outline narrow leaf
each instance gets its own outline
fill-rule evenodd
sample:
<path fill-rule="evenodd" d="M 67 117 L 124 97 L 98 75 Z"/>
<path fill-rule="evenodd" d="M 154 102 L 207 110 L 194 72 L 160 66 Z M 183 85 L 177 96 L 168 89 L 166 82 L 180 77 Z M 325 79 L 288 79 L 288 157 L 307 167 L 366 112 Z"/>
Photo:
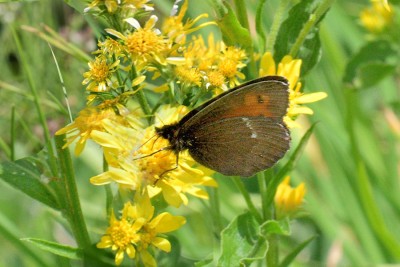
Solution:
<path fill-rule="evenodd" d="M 38 158 L 30 157 L 24 158 L 14 162 L 8 161 L 0 163 L 0 178 L 15 188 L 23 192 L 33 198 L 54 209 L 59 210 L 60 208 L 57 198 L 50 186 L 47 184 L 53 178 L 47 176 L 46 171 L 47 167 L 43 165 L 43 161 L 41 162 Z"/>
<path fill-rule="evenodd" d="M 40 239 L 34 238 L 24 238 L 23 241 L 27 241 L 35 245 L 41 249 L 66 258 L 73 259 L 81 259 L 82 257 L 82 252 L 80 249 L 64 245 L 58 243 Z"/>
<path fill-rule="evenodd" d="M 289 266 L 299 253 L 316 237 L 314 236 L 311 237 L 303 242 L 295 248 L 292 252 L 287 255 L 279 265 L 279 267 L 284 267 Z"/>

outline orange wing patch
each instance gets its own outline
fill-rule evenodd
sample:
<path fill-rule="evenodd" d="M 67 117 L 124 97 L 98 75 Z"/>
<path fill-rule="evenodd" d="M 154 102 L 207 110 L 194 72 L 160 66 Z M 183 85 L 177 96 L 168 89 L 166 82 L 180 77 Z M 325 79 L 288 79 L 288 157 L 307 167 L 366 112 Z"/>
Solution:
<path fill-rule="evenodd" d="M 244 96 L 243 105 L 237 105 L 237 108 L 231 109 L 226 113 L 222 115 L 223 118 L 242 117 L 258 117 L 256 116 L 272 117 L 273 113 L 270 110 L 270 97 L 266 95 L 258 94 L 248 94 Z"/>

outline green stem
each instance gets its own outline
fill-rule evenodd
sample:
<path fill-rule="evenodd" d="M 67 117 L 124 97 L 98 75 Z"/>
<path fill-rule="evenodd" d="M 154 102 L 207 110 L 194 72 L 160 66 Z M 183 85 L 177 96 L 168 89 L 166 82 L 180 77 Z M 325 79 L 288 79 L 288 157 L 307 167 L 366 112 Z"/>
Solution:
<path fill-rule="evenodd" d="M 65 209 L 66 214 L 71 226 L 72 231 L 76 239 L 79 248 L 88 248 L 91 244 L 86 226 L 82 212 L 73 169 L 70 153 L 68 148 L 64 149 L 62 148 L 64 144 L 65 135 L 59 135 L 55 137 L 55 141 L 60 164 L 61 180 L 62 180 L 61 184 L 63 188 L 65 193 L 65 197 L 64 201 Z"/>
<path fill-rule="evenodd" d="M 274 16 L 274 18 L 268 35 L 266 48 L 265 52 L 273 52 L 274 47 L 279 30 L 282 20 L 284 13 L 289 2 L 289 0 L 281 0 Z"/>
<path fill-rule="evenodd" d="M 261 216 L 254 205 L 247 190 L 246 189 L 242 181 L 239 177 L 232 177 L 233 181 L 241 193 L 244 198 L 249 210 L 259 223 L 263 223 L 261 222 L 263 221 Z"/>
<path fill-rule="evenodd" d="M 236 9 L 236 13 L 241 26 L 249 30 L 249 24 L 248 20 L 247 11 L 246 5 L 244 0 L 234 0 L 235 5 Z"/>
<path fill-rule="evenodd" d="M 295 42 L 291 49 L 289 54 L 294 58 L 296 57 L 299 50 L 311 29 L 315 26 L 315 24 L 319 22 L 321 18 L 328 10 L 331 6 L 335 0 L 324 0 L 318 7 L 313 14 L 310 15 L 309 19 L 305 25 L 304 25 Z"/>
<path fill-rule="evenodd" d="M 268 250 L 266 259 L 268 267 L 274 267 L 278 266 L 279 258 L 279 248 L 278 244 L 279 240 L 277 235 L 273 234 L 271 234 L 268 238 Z"/>
<path fill-rule="evenodd" d="M 46 118 L 43 111 L 39 100 L 39 96 L 30 70 L 29 65 L 27 60 L 23 49 L 21 43 L 17 34 L 12 26 L 10 26 L 10 29 L 16 44 L 17 48 L 25 73 L 33 98 L 37 113 L 38 113 L 39 119 L 43 128 L 45 140 L 45 144 L 48 152 L 49 158 L 49 165 L 52 173 L 55 177 L 57 174 L 57 166 L 54 148 L 53 147 L 49 130 L 47 124 Z"/>
<path fill-rule="evenodd" d="M 267 185 L 266 181 L 265 172 L 259 172 L 257 175 L 258 184 L 261 197 L 262 208 L 263 218 L 265 222 L 270 216 L 269 215 L 269 209 L 267 199 Z"/>
<path fill-rule="evenodd" d="M 219 196 L 219 192 L 217 188 L 212 188 L 209 190 L 210 196 L 210 202 L 212 217 L 214 223 L 214 227 L 215 233 L 219 238 L 220 232 L 221 232 L 223 228 L 221 220 L 220 205 Z"/>
<path fill-rule="evenodd" d="M 151 109 L 151 108 L 143 91 L 144 90 L 140 90 L 135 94 L 141 107 L 147 118 L 148 123 L 150 124 L 151 120 L 151 114 L 152 116 Z M 131 74 L 131 81 L 133 81 L 138 76 L 134 65 L 132 65 Z"/>
<path fill-rule="evenodd" d="M 113 196 L 111 188 L 112 187 L 108 184 L 104 186 L 106 195 L 106 214 L 109 215 L 111 214 L 113 206 Z M 107 162 L 103 154 L 103 170 L 104 172 L 108 171 L 109 167 Z"/>

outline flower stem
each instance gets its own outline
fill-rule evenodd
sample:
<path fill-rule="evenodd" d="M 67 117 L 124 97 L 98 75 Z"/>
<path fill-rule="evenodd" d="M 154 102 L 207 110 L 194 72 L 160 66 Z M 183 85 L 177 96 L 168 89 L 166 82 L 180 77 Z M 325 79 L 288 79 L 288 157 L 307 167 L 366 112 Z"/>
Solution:
<path fill-rule="evenodd" d="M 318 23 L 321 18 L 331 6 L 333 4 L 334 0 L 324 0 L 318 7 L 313 14 L 310 15 L 309 19 L 303 27 L 300 33 L 291 49 L 289 54 L 294 58 L 296 57 L 298 52 L 300 48 L 307 36 L 310 31 L 316 23 Z"/>
<path fill-rule="evenodd" d="M 211 188 L 209 191 L 210 199 L 211 211 L 214 224 L 215 233 L 218 237 L 219 236 L 222 229 L 223 229 L 221 219 L 220 207 L 219 192 L 217 188 Z"/>
<path fill-rule="evenodd" d="M 268 250 L 266 259 L 268 267 L 273 267 L 278 266 L 279 256 L 278 236 L 274 234 L 271 234 L 268 238 Z"/>
<path fill-rule="evenodd" d="M 249 209 L 249 210 L 259 223 L 263 222 L 262 221 L 262 218 L 251 200 L 250 196 L 243 183 L 239 177 L 233 177 L 233 181 L 239 190 L 242 194 Z"/>
<path fill-rule="evenodd" d="M 82 212 L 73 169 L 70 153 L 68 148 L 63 149 L 65 135 L 55 135 L 55 141 L 56 147 L 59 159 L 60 170 L 61 176 L 61 184 L 64 190 L 65 194 L 64 205 L 63 209 L 70 223 L 72 231 L 76 239 L 79 248 L 85 248 L 89 247 L 91 243 L 86 226 Z"/>
<path fill-rule="evenodd" d="M 273 52 L 273 50 L 278 33 L 281 24 L 285 9 L 289 2 L 288 0 L 281 0 L 280 2 L 279 0 L 279 5 L 275 14 L 274 17 L 267 40 L 266 52 Z"/>
<path fill-rule="evenodd" d="M 143 111 L 147 117 L 147 120 L 150 125 L 151 119 L 151 117 L 150 117 L 152 114 L 151 108 L 143 91 L 144 90 L 139 90 L 136 94 L 136 96 Z M 136 77 L 137 79 L 137 73 L 134 65 L 132 65 L 131 76 L 131 81 L 133 81 Z"/>
<path fill-rule="evenodd" d="M 270 213 L 269 210 L 267 199 L 267 188 L 265 172 L 260 172 L 257 174 L 257 178 L 260 192 L 261 198 L 262 208 L 262 212 L 264 221 L 265 221 L 270 217 L 269 214 Z"/>

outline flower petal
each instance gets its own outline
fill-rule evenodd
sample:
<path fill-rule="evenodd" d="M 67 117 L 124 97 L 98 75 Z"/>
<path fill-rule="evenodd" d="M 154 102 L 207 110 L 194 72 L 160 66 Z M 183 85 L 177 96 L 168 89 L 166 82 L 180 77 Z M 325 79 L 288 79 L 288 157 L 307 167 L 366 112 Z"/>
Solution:
<path fill-rule="evenodd" d="M 160 233 L 164 233 L 173 231 L 177 229 L 186 223 L 186 219 L 182 216 L 174 216 L 169 213 L 165 212 L 163 212 L 153 219 L 150 224 L 154 227 L 156 232 Z"/>
<path fill-rule="evenodd" d="M 165 251 L 166 252 L 170 252 L 171 250 L 171 245 L 169 241 L 167 239 L 159 237 L 155 237 L 152 242 L 152 246 L 153 245 L 161 250 Z"/>

